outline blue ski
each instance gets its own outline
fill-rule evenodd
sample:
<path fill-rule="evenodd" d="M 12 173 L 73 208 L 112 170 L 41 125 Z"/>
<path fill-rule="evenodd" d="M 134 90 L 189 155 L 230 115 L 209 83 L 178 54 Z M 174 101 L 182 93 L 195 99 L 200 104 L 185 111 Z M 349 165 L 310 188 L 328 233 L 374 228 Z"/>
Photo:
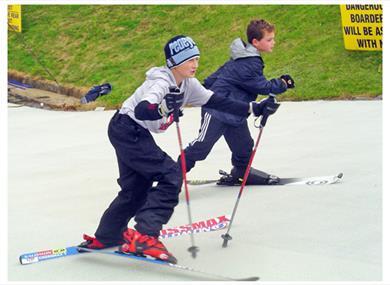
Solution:
<path fill-rule="evenodd" d="M 59 248 L 46 250 L 34 252 L 22 254 L 19 258 L 20 263 L 24 265 L 27 264 L 36 263 L 42 261 L 47 260 L 69 256 L 81 254 L 80 253 L 77 247 L 78 246 L 71 246 L 69 247 L 63 248 Z"/>
<path fill-rule="evenodd" d="M 191 230 L 195 233 L 215 231 L 220 230 L 226 228 L 230 221 L 230 217 L 226 215 L 208 219 L 193 223 L 192 226 L 186 225 L 164 229 L 160 233 L 160 239 L 171 238 L 190 234 Z M 23 265 L 35 263 L 42 261 L 81 254 L 77 246 L 71 246 L 69 247 L 59 248 L 44 250 L 22 254 L 19 258 L 20 263 Z"/>

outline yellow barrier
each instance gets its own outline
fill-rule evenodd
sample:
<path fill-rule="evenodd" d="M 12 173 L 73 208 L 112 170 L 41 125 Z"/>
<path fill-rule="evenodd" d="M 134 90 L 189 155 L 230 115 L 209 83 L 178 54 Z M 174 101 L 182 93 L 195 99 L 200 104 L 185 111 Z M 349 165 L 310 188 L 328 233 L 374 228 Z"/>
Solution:
<path fill-rule="evenodd" d="M 18 32 L 22 32 L 22 22 L 21 5 L 8 5 L 8 30 Z"/>
<path fill-rule="evenodd" d="M 369 51 L 378 50 L 382 50 L 383 18 L 383 10 L 382 5 L 378 4 L 376 5 L 340 5 L 340 6 L 344 43 L 345 49 L 350 50 L 364 50 Z"/>

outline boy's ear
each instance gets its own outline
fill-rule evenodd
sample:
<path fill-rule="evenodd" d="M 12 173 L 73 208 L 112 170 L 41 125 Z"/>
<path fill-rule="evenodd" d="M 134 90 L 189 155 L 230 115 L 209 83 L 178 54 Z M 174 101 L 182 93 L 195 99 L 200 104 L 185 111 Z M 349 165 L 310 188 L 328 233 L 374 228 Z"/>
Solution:
<path fill-rule="evenodd" d="M 255 38 L 253 38 L 251 44 L 254 46 L 256 46 L 258 43 L 260 41 Z"/>
<path fill-rule="evenodd" d="M 251 43 L 254 47 L 258 48 L 258 47 L 260 40 L 258 40 L 254 38 Z"/>

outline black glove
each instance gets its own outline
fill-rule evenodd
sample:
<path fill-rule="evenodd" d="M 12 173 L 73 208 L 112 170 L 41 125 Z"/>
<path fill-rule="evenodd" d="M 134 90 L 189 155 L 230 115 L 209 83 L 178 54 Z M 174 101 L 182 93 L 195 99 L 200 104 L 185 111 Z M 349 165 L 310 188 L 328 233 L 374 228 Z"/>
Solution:
<path fill-rule="evenodd" d="M 263 101 L 257 102 L 251 102 L 252 109 L 252 113 L 257 117 L 262 116 L 261 122 L 260 123 L 260 127 L 264 127 L 266 125 L 268 117 L 276 112 L 280 104 L 276 102 L 276 99 L 272 96 L 270 96 L 266 99 L 261 100 Z"/>
<path fill-rule="evenodd" d="M 178 116 L 179 115 L 180 107 L 182 106 L 184 99 L 184 93 L 179 90 L 178 88 L 174 88 L 170 87 L 170 92 L 165 95 L 159 107 L 159 112 L 161 116 L 165 116 L 165 117 L 169 116 L 172 112 L 177 112 Z"/>
<path fill-rule="evenodd" d="M 263 116 L 268 115 L 266 116 L 271 115 L 275 113 L 279 105 L 276 101 L 274 97 L 270 96 L 269 97 L 259 102 L 253 102 L 249 103 L 252 104 L 252 112 L 255 117 Z"/>
<path fill-rule="evenodd" d="M 283 75 L 279 77 L 283 80 L 285 80 L 283 81 L 287 84 L 287 88 L 293 88 L 295 87 L 295 83 L 291 76 L 289 75 Z"/>
<path fill-rule="evenodd" d="M 106 95 L 106 94 L 110 93 L 112 89 L 112 85 L 108 83 L 105 83 L 105 84 L 94 86 L 89 90 L 87 94 L 80 99 L 80 102 L 83 104 L 88 103 L 92 101 L 94 101 L 100 96 Z"/>

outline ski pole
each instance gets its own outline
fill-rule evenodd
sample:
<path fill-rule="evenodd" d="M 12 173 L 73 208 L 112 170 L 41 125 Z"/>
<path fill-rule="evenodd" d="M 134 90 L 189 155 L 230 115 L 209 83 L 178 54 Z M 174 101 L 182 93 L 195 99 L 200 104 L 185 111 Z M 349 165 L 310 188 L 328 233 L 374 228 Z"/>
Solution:
<path fill-rule="evenodd" d="M 235 204 L 229 225 L 226 233 L 222 235 L 221 236 L 223 240 L 222 248 L 223 247 L 227 247 L 228 241 L 232 239 L 232 238 L 229 233 L 231 229 L 233 222 L 238 206 L 242 193 L 247 181 L 247 179 L 249 175 L 252 163 L 258 147 L 263 130 L 267 121 L 268 117 L 271 114 L 267 111 L 270 109 L 266 109 L 264 114 L 260 117 L 262 117 L 259 127 L 258 125 L 259 131 L 258 136 L 250 157 L 243 179 Z M 270 106 L 265 105 L 265 108 L 271 107 L 274 113 L 280 105 L 276 101 L 275 95 L 274 94 L 270 94 L 270 95 L 274 100 L 273 104 Z"/>
<path fill-rule="evenodd" d="M 180 151 L 181 165 L 183 180 L 184 185 L 185 189 L 185 193 L 187 208 L 188 217 L 189 223 L 191 226 L 190 238 L 191 240 L 191 245 L 188 249 L 188 250 L 191 254 L 193 258 L 196 258 L 196 255 L 199 250 L 199 249 L 195 244 L 192 224 L 192 218 L 190 204 L 190 199 L 189 195 L 188 184 L 186 174 L 186 165 L 185 154 L 183 149 L 181 133 L 179 123 L 179 107 L 178 109 L 175 105 L 173 116 L 174 114 L 174 120 L 176 123 L 176 128 Z M 169 91 L 172 93 L 178 93 L 181 91 L 176 87 L 169 87 Z"/>

